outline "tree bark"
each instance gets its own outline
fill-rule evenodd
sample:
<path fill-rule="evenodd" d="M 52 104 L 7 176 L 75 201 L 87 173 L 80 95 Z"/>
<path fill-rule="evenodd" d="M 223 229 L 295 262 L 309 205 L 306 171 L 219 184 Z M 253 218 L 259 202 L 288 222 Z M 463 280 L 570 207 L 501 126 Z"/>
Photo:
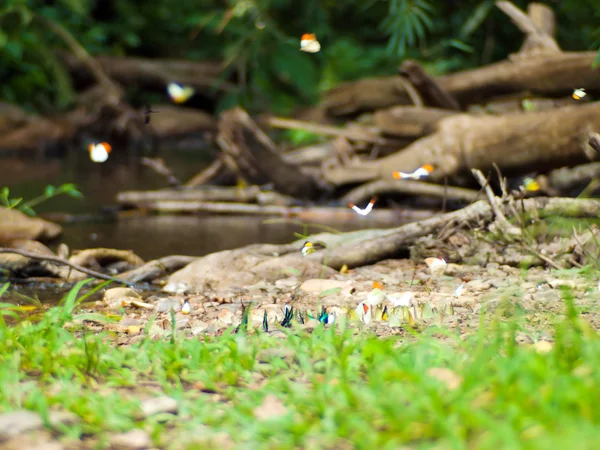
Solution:
<path fill-rule="evenodd" d="M 517 174 L 532 171 L 543 171 L 567 165 L 575 165 L 588 160 L 584 148 L 590 131 L 600 128 L 600 101 L 580 106 L 540 112 L 510 114 L 505 116 L 490 116 L 456 115 L 445 119 L 440 122 L 436 133 L 418 140 L 403 150 L 373 162 L 365 161 L 358 165 L 325 168 L 324 173 L 325 180 L 335 185 L 369 181 L 379 178 L 391 180 L 393 170 L 411 171 L 424 164 L 432 164 L 436 169 L 430 177 L 434 180 L 465 172 L 474 167 L 486 172 L 496 163 L 505 175 Z"/>

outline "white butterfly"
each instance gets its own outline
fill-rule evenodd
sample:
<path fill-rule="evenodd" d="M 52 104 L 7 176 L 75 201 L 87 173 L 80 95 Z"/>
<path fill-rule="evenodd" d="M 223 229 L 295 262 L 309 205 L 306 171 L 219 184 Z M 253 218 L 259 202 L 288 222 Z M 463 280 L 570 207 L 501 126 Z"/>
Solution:
<path fill-rule="evenodd" d="M 176 103 L 184 103 L 195 93 L 194 88 L 187 86 L 186 87 L 174 82 L 170 82 L 167 87 L 167 91 L 172 100 Z"/>
<path fill-rule="evenodd" d="M 108 158 L 110 151 L 111 153 L 112 147 L 106 142 L 95 144 L 89 144 L 88 149 L 91 160 L 96 163 L 101 163 L 105 162 Z"/>
<path fill-rule="evenodd" d="M 376 199 L 375 197 L 370 200 L 370 201 L 368 205 L 363 209 L 355 205 L 350 203 L 348 206 L 354 210 L 357 214 L 364 216 L 368 215 L 372 210 Z"/>
<path fill-rule="evenodd" d="M 300 43 L 300 50 L 306 52 L 315 53 L 319 52 L 321 48 L 320 44 L 317 40 L 315 34 L 306 33 L 302 35 Z"/>
<path fill-rule="evenodd" d="M 355 311 L 360 320 L 366 324 L 370 323 L 372 319 L 372 314 L 370 305 L 364 302 L 360 302 Z"/>
<path fill-rule="evenodd" d="M 447 265 L 446 261 L 442 258 L 435 258 L 431 257 L 424 260 L 430 270 L 432 275 L 440 275 L 444 273 L 446 269 Z"/>
<path fill-rule="evenodd" d="M 190 314 L 191 310 L 191 307 L 188 301 L 186 300 L 185 300 L 182 306 L 181 311 L 182 314 L 186 315 Z"/>
<path fill-rule="evenodd" d="M 433 166 L 429 165 L 430 164 L 426 164 L 413 171 L 415 172 L 408 173 L 396 171 L 392 172 L 393 177 L 396 179 L 411 179 L 418 180 L 421 178 L 425 178 L 431 174 L 434 170 Z"/>
<path fill-rule="evenodd" d="M 391 294 L 386 297 L 391 303 L 395 307 L 401 306 L 402 307 L 407 307 L 411 305 L 413 297 L 413 293 L 409 291 L 405 292 Z"/>

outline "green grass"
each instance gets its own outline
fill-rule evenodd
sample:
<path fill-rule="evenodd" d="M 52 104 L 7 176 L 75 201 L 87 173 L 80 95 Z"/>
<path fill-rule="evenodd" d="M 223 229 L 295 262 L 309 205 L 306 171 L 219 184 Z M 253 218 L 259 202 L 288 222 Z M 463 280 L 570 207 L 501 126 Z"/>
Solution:
<path fill-rule="evenodd" d="M 102 449 L 109 434 L 138 427 L 146 429 L 160 448 L 223 448 L 222 442 L 210 440 L 221 432 L 240 448 L 401 448 L 495 449 L 530 448 L 594 448 L 600 429 L 600 343 L 595 332 L 582 318 L 568 291 L 564 291 L 565 312 L 552 327 L 555 343 L 551 351 L 543 354 L 516 343 L 516 334 L 523 329 L 517 320 L 482 322 L 480 328 L 468 338 L 446 330 L 430 328 L 423 333 L 382 339 L 350 328 L 318 326 L 311 334 L 298 329 L 285 330 L 284 340 L 264 333 L 188 339 L 179 334 L 164 340 L 145 338 L 130 346 L 116 346 L 113 332 L 90 333 L 77 323 L 77 291 L 47 313 L 38 323 L 0 324 L 0 412 L 23 408 L 39 412 L 44 417 L 54 408 L 70 410 L 81 419 L 79 424 L 58 430 L 58 434 L 71 438 L 91 437 Z M 179 416 L 163 415 L 135 421 L 141 396 L 149 393 L 169 395 L 180 402 Z M 288 413 L 270 420 L 258 420 L 252 411 L 271 393 L 281 399 Z M 430 368 L 448 368 L 463 379 L 456 390 L 428 374 Z"/>

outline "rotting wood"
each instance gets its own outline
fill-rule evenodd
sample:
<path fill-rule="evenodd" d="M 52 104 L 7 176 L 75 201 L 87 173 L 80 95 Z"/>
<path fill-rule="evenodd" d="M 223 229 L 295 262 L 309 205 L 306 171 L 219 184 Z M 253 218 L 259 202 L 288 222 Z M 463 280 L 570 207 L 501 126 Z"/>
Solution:
<path fill-rule="evenodd" d="M 591 162 L 593 163 L 584 164 L 573 167 L 565 167 L 551 171 L 546 175 L 548 184 L 553 188 L 563 191 L 567 190 L 578 184 L 587 183 L 594 179 L 600 179 L 600 162 Z"/>
<path fill-rule="evenodd" d="M 590 132 L 588 135 L 588 142 L 589 144 L 593 149 L 594 150 L 600 154 L 600 133 Z"/>

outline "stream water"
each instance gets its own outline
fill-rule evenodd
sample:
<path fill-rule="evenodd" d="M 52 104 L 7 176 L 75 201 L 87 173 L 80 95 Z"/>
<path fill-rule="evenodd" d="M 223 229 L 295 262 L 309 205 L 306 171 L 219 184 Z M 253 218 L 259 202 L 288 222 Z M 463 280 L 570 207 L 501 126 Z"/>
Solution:
<path fill-rule="evenodd" d="M 114 221 L 102 220 L 99 213 L 104 208 L 115 204 L 116 193 L 126 190 L 160 189 L 166 187 L 165 179 L 139 164 L 138 156 L 112 154 L 107 163 L 97 164 L 90 161 L 85 150 L 52 157 L 41 154 L 36 157 L 0 157 L 0 187 L 9 186 L 12 197 L 34 198 L 42 193 L 48 184 L 75 183 L 84 196 L 83 200 L 62 196 L 46 201 L 34 209 L 39 213 L 60 212 L 81 215 L 84 220 L 63 224 L 64 233 L 59 241 L 67 244 L 71 250 L 95 247 L 106 247 L 132 250 L 145 260 L 175 254 L 201 256 L 212 252 L 239 247 L 255 243 L 288 243 L 297 238 L 293 233 L 319 232 L 319 227 L 287 222 L 269 223 L 274 218 L 222 215 L 187 215 L 181 216 L 157 215 L 127 218 Z M 180 179 L 187 180 L 210 162 L 205 151 L 181 150 L 160 150 L 159 154 Z M 392 227 L 399 224 L 376 222 L 369 217 L 356 216 L 355 220 L 340 222 L 335 220 L 319 223 L 341 231 L 348 231 L 366 228 Z"/>

